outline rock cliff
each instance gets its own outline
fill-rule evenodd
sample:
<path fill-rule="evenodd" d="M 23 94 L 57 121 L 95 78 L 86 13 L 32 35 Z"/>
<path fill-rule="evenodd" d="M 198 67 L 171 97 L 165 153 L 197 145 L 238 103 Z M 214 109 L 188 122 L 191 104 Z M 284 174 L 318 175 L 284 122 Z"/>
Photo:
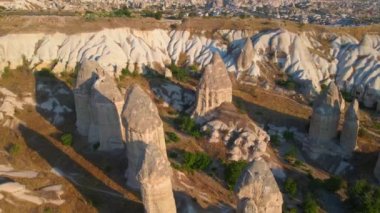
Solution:
<path fill-rule="evenodd" d="M 242 213 L 260 212 L 282 213 L 282 208 L 283 200 L 281 192 L 271 171 L 264 159 L 259 158 L 251 162 L 240 177 L 236 186 L 235 187 L 235 192 L 237 199 L 238 207 L 237 212 Z"/>
<path fill-rule="evenodd" d="M 171 178 L 172 173 L 170 164 L 168 160 L 161 150 L 156 145 L 152 144 L 148 144 L 145 150 L 145 153 L 141 169 L 138 174 L 138 179 L 141 185 L 141 192 L 146 213 L 176 213 L 176 207 L 173 194 Z"/>
<path fill-rule="evenodd" d="M 232 84 L 227 72 L 225 65 L 222 59 L 219 54 L 215 53 L 210 64 L 206 66 L 201 79 L 198 85 L 197 90 L 196 107 L 194 113 L 195 117 L 199 118 L 207 115 L 211 111 L 219 106 L 224 102 L 228 103 L 232 102 Z"/>
<path fill-rule="evenodd" d="M 128 167 L 126 171 L 127 185 L 133 188 L 138 189 L 140 185 L 137 179 L 137 175 L 141 168 L 145 150 L 148 144 L 154 144 L 160 149 L 165 157 L 166 159 L 166 149 L 164 133 L 162 120 L 159 116 L 157 107 L 156 106 L 148 95 L 137 85 L 132 85 L 128 92 L 122 114 L 122 121 L 125 128 L 126 144 L 128 163 Z"/>

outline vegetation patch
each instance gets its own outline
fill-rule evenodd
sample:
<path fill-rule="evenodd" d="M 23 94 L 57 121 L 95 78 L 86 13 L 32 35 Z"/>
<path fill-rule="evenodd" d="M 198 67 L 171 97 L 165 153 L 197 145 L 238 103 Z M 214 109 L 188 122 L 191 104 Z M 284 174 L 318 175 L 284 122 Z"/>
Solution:
<path fill-rule="evenodd" d="M 186 82 L 189 78 L 189 74 L 187 70 L 185 69 L 187 68 L 180 67 L 175 64 L 176 63 L 171 63 L 168 68 L 172 71 L 173 77 L 177 80 L 182 82 Z"/>
<path fill-rule="evenodd" d="M 178 125 L 179 129 L 187 134 L 192 136 L 196 138 L 201 138 L 202 136 L 202 134 L 200 130 L 200 126 L 197 124 L 196 123 L 194 119 L 187 115 L 180 115 L 175 121 L 176 124 Z"/>
<path fill-rule="evenodd" d="M 43 68 L 39 71 L 37 71 L 33 74 L 37 77 L 53 78 L 55 78 L 55 76 L 53 72 L 52 73 L 51 69 L 45 68 Z"/>
<path fill-rule="evenodd" d="M 380 212 L 380 188 L 377 186 L 369 184 L 366 180 L 357 180 L 349 189 L 349 197 L 348 201 L 351 206 L 353 210 L 353 212 L 364 213 L 371 213 Z"/>
<path fill-rule="evenodd" d="M 248 165 L 249 164 L 245 161 L 233 161 L 224 164 L 225 168 L 225 169 L 224 173 L 226 182 L 229 188 L 232 190 L 236 184 L 239 178 L 244 170 Z"/>
<path fill-rule="evenodd" d="M 165 132 L 166 138 L 166 142 L 169 143 L 176 143 L 180 141 L 180 139 L 176 133 L 174 132 Z"/>
<path fill-rule="evenodd" d="M 10 155 L 15 155 L 19 153 L 21 149 L 21 148 L 19 144 L 15 144 L 13 143 L 9 145 L 7 150 Z"/>
<path fill-rule="evenodd" d="M 63 134 L 60 139 L 61 139 L 61 143 L 66 146 L 71 146 L 73 142 L 73 137 L 71 133 L 65 133 L 67 134 Z"/>
<path fill-rule="evenodd" d="M 302 205 L 303 211 L 305 213 L 318 213 L 319 211 L 319 206 L 317 202 L 314 197 L 310 194 L 307 194 L 307 195 Z"/>
<path fill-rule="evenodd" d="M 288 80 L 277 80 L 276 83 L 278 86 L 288 89 L 286 90 L 295 90 L 299 88 L 301 86 L 298 83 L 291 79 L 286 79 Z"/>
<path fill-rule="evenodd" d="M 285 181 L 284 188 L 285 192 L 292 198 L 294 198 L 296 196 L 297 192 L 297 184 L 295 180 L 291 178 L 289 178 Z"/>
<path fill-rule="evenodd" d="M 186 152 L 184 156 L 184 162 L 182 166 L 185 170 L 191 170 L 189 171 L 196 170 L 204 170 L 211 164 L 212 160 L 206 153 L 198 152 L 194 153 L 188 152 Z"/>

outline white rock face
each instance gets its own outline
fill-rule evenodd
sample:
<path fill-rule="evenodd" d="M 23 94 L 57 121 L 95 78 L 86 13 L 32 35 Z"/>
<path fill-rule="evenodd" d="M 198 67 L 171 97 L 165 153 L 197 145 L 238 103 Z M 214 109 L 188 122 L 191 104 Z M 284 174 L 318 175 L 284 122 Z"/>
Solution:
<path fill-rule="evenodd" d="M 88 137 L 88 141 L 91 143 L 99 143 L 99 150 L 109 151 L 115 149 L 120 149 L 124 147 L 123 140 L 123 131 L 120 116 L 123 104 L 124 103 L 123 98 L 113 78 L 106 73 L 95 61 L 84 61 L 79 71 L 74 92 L 77 119 L 76 124 L 79 133 Z"/>
<path fill-rule="evenodd" d="M 343 127 L 340 138 L 340 144 L 344 152 L 349 156 L 350 156 L 357 146 L 357 142 L 359 127 L 359 106 L 357 100 L 354 100 L 351 104 L 345 115 L 345 120 L 343 126 Z"/>
<path fill-rule="evenodd" d="M 128 92 L 122 114 L 122 119 L 125 130 L 128 165 L 126 172 L 127 184 L 130 188 L 138 189 L 140 185 L 137 179 L 137 175 L 141 168 L 145 150 L 148 144 L 155 144 L 162 152 L 166 159 L 167 158 L 166 151 L 165 139 L 162 120 L 159 116 L 158 110 L 157 108 L 149 96 L 137 85 L 132 85 Z"/>
<path fill-rule="evenodd" d="M 283 200 L 282 195 L 270 169 L 264 159 L 260 158 L 250 163 L 243 173 L 239 179 L 237 184 L 235 187 L 235 193 L 237 198 L 238 206 L 237 213 L 250 213 L 255 212 L 262 213 L 260 212 L 282 213 L 282 208 Z"/>
<path fill-rule="evenodd" d="M 194 112 L 194 117 L 202 117 L 225 102 L 228 103 L 232 102 L 232 84 L 227 72 L 225 65 L 222 59 L 218 53 L 215 53 L 210 64 L 206 67 L 197 88 L 197 93 L 196 108 Z"/>
<path fill-rule="evenodd" d="M 146 213 L 176 213 L 176 207 L 173 194 L 171 179 L 172 172 L 169 161 L 166 156 L 156 145 L 152 144 L 148 144 L 145 150 L 145 153 L 141 169 L 138 174 L 138 179 L 141 185 L 141 192 Z"/>
<path fill-rule="evenodd" d="M 318 34 L 312 31 L 308 32 L 293 33 L 282 29 L 273 31 L 260 32 L 252 36 L 253 32 L 245 31 L 221 30 L 217 32 L 224 38 L 230 39 L 232 51 L 227 51 L 228 47 L 219 40 L 210 39 L 201 34 L 192 34 L 187 31 L 171 31 L 159 29 L 146 31 L 127 28 L 118 29 L 105 29 L 98 32 L 80 33 L 69 35 L 60 33 L 48 34 L 39 33 L 31 34 L 9 34 L 0 37 L 0 73 L 6 67 L 15 68 L 23 63 L 23 59 L 32 62 L 30 66 L 39 69 L 57 62 L 52 71 L 59 73 L 65 70 L 70 71 L 79 63 L 87 59 L 96 60 L 105 70 L 113 75 L 119 75 L 122 69 L 128 66 L 129 70 L 141 73 L 145 67 L 164 66 L 172 61 L 177 62 L 181 54 L 186 54 L 188 64 L 198 64 L 203 68 L 210 63 L 213 53 L 217 52 L 221 54 L 229 71 L 238 73 L 238 71 L 250 65 L 249 74 L 257 77 L 263 73 L 257 63 L 271 60 L 279 65 L 282 71 L 289 75 L 296 81 L 302 85 L 306 94 L 315 95 L 321 90 L 320 82 L 324 80 L 335 80 L 330 77 L 336 75 L 335 79 L 339 88 L 354 95 L 368 107 L 374 107 L 380 98 L 379 62 L 380 48 L 380 35 L 366 35 L 360 43 L 353 37 L 346 35 L 339 36 L 332 34 L 327 35 L 331 42 L 327 45 L 318 40 L 318 36 L 327 37 L 323 34 Z M 253 42 L 253 52 L 247 43 L 241 42 L 250 38 Z M 319 49 L 327 49 L 321 54 Z M 251 51 L 254 59 L 250 60 Z"/>

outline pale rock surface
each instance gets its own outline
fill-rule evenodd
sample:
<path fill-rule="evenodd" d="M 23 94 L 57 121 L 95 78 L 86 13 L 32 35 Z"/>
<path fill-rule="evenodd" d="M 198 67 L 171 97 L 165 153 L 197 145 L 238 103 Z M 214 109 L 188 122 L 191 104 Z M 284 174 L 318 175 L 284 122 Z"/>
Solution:
<path fill-rule="evenodd" d="M 124 148 L 123 139 L 123 134 L 124 130 L 122 129 L 121 118 L 120 116 L 124 102 L 124 100 L 113 78 L 103 71 L 103 72 L 95 82 L 91 90 L 91 97 L 90 102 L 92 115 L 95 115 L 94 119 L 97 130 L 98 138 L 96 141 L 100 143 L 99 150 L 108 151 L 116 149 L 120 149 Z"/>
<path fill-rule="evenodd" d="M 271 171 L 265 160 L 260 157 L 249 164 L 240 177 L 235 187 L 235 194 L 237 198 L 238 207 L 237 212 L 242 213 L 260 212 L 282 213 L 282 208 L 283 200 L 281 192 Z"/>
<path fill-rule="evenodd" d="M 211 111 L 219 106 L 224 102 L 228 103 L 232 102 L 232 84 L 227 72 L 225 65 L 222 59 L 218 53 L 215 53 L 210 64 L 206 66 L 201 79 L 198 85 L 197 90 L 196 107 L 194 113 L 195 118 L 200 118 L 207 115 Z"/>
<path fill-rule="evenodd" d="M 181 112 L 187 109 L 194 104 L 195 100 L 195 95 L 193 91 L 185 89 L 179 85 L 172 83 L 168 82 L 164 82 L 166 83 L 155 84 L 152 86 L 152 90 L 157 98 L 163 100 L 164 107 L 165 106 L 170 106 L 176 110 L 180 112 Z"/>
<path fill-rule="evenodd" d="M 340 117 L 341 102 L 340 97 L 340 93 L 337 87 L 334 82 L 331 82 L 327 89 L 316 99 L 313 108 L 313 113 L 311 117 L 310 127 L 309 132 L 309 136 L 312 143 L 321 145 L 325 143 L 329 143 L 336 138 L 338 132 L 338 128 Z"/>
<path fill-rule="evenodd" d="M 90 105 L 91 89 L 93 85 L 99 76 L 99 71 L 100 73 L 101 67 L 95 61 L 85 60 L 81 65 L 80 69 L 79 69 L 77 77 L 75 86 L 73 91 L 74 93 L 75 104 L 76 116 L 76 124 L 77 130 L 81 135 L 86 136 L 90 133 L 89 132 L 91 121 L 91 109 Z"/>
<path fill-rule="evenodd" d="M 260 70 L 256 63 L 255 58 L 256 60 L 255 51 L 252 42 L 250 38 L 246 38 L 243 48 L 240 49 L 240 53 L 238 58 L 237 59 L 236 64 L 236 68 L 238 73 L 243 72 L 248 72 L 250 75 L 255 76 L 259 76 L 260 74 Z"/>
<path fill-rule="evenodd" d="M 265 154 L 270 138 L 268 134 L 261 128 L 254 123 L 247 117 L 240 114 L 237 109 L 230 104 L 224 103 L 213 112 L 209 117 L 207 122 L 202 127 L 202 131 L 209 131 L 211 135 L 209 142 L 214 143 L 223 142 L 226 147 L 229 147 L 228 154 L 228 159 L 235 161 L 243 160 L 247 161 L 251 161 Z"/>
<path fill-rule="evenodd" d="M 344 152 L 349 156 L 350 156 L 357 146 L 357 142 L 359 127 L 359 105 L 356 99 L 351 104 L 346 112 L 342 131 L 340 137 L 340 144 Z"/>
<path fill-rule="evenodd" d="M 144 158 L 143 160 L 141 169 L 138 174 L 138 179 L 141 185 L 141 192 L 146 213 L 176 213 L 176 207 L 173 194 L 171 178 L 172 174 L 172 170 L 169 162 L 166 156 L 156 145 L 152 144 L 148 144 L 145 150 Z"/>
<path fill-rule="evenodd" d="M 137 179 L 137 175 L 141 168 L 145 150 L 148 144 L 155 144 L 162 152 L 166 159 L 166 151 L 165 138 L 164 134 L 163 123 L 159 115 L 157 108 L 149 96 L 144 91 L 141 87 L 135 84 L 131 86 L 126 96 L 125 104 L 122 113 L 122 120 L 125 130 L 127 155 L 128 161 L 128 167 L 126 171 L 127 185 L 135 189 L 139 189 L 140 185 Z"/>

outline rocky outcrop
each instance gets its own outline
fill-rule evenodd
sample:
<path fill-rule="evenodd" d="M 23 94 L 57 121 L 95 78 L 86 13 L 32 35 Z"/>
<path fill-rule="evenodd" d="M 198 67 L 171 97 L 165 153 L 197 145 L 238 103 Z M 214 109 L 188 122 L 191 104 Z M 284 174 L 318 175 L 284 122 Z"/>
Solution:
<path fill-rule="evenodd" d="M 120 117 L 121 110 L 123 105 L 123 98 L 112 77 L 107 74 L 96 61 L 84 61 L 79 71 L 74 91 L 74 95 L 77 119 L 76 124 L 78 132 L 83 135 L 88 137 L 88 141 L 91 143 L 99 143 L 99 150 L 103 150 L 105 151 L 122 148 L 124 147 L 123 142 L 123 132 Z"/>
<path fill-rule="evenodd" d="M 283 200 L 281 192 L 271 171 L 265 160 L 260 157 L 249 164 L 239 179 L 235 188 L 235 192 L 237 199 L 237 212 L 240 213 L 265 212 L 278 213 L 282 213 L 282 208 Z"/>
<path fill-rule="evenodd" d="M 93 61 L 87 60 L 82 63 L 78 73 L 75 86 L 73 90 L 75 102 L 76 120 L 76 124 L 77 130 L 81 135 L 86 136 L 88 135 L 91 121 L 90 107 L 91 89 L 96 80 L 98 79 L 100 70 L 102 69 L 97 62 Z"/>
<path fill-rule="evenodd" d="M 95 82 L 91 90 L 91 109 L 94 123 L 97 128 L 98 139 L 95 141 L 99 142 L 99 150 L 104 150 L 104 151 L 116 149 L 120 149 L 124 148 L 123 137 L 123 131 L 120 116 L 124 102 L 124 100 L 115 82 L 111 76 L 109 76 L 103 69 L 102 73 L 103 72 Z"/>
<path fill-rule="evenodd" d="M 77 63 L 87 59 L 96 60 L 108 72 L 119 76 L 122 69 L 128 66 L 129 70 L 141 73 L 148 67 L 153 68 L 164 67 L 172 61 L 177 62 L 182 54 L 186 54 L 188 64 L 197 64 L 204 68 L 210 61 L 214 52 L 218 52 L 222 55 L 229 72 L 238 72 L 237 60 L 243 51 L 245 45 L 243 41 L 250 38 L 253 42 L 255 69 L 248 75 L 259 76 L 269 74 L 265 68 L 261 72 L 257 64 L 264 64 L 269 61 L 276 63 L 281 69 L 285 73 L 302 86 L 305 94 L 316 95 L 321 89 L 320 82 L 328 79 L 336 81 L 340 89 L 356 96 L 358 91 L 358 102 L 364 102 L 367 107 L 373 107 L 373 103 L 380 98 L 379 71 L 378 67 L 380 52 L 380 35 L 366 35 L 360 43 L 353 37 L 348 35 L 323 34 L 312 31 L 294 33 L 283 29 L 277 30 L 268 30 L 256 33 L 247 31 L 231 30 L 220 30 L 215 32 L 216 36 L 226 38 L 231 45 L 227 46 L 221 39 L 211 39 L 207 37 L 206 33 L 194 34 L 188 31 L 175 30 L 171 31 L 163 29 L 143 30 L 124 28 L 117 29 L 106 29 L 96 32 L 88 32 L 74 33 L 69 35 L 62 33 L 28 33 L 8 34 L 0 37 L 0 73 L 5 67 L 16 68 L 28 60 L 31 68 L 39 69 L 53 65 L 53 71 L 56 73 L 73 71 Z M 330 43 L 321 42 L 320 38 L 332 40 Z M 321 49 L 325 50 L 321 55 Z M 331 76 L 336 76 L 334 80 Z"/>
<path fill-rule="evenodd" d="M 327 143 L 331 143 L 337 136 L 338 132 L 338 128 L 340 117 L 341 102 L 340 97 L 340 93 L 337 87 L 334 82 L 331 82 L 327 89 L 317 98 L 313 106 L 313 113 L 311 117 L 309 133 L 310 142 L 314 144 L 323 146 L 323 144 Z"/>
<path fill-rule="evenodd" d="M 140 185 L 137 179 L 137 175 L 141 168 L 146 146 L 149 144 L 154 144 L 160 149 L 165 157 L 166 159 L 166 147 L 162 120 L 159 116 L 158 109 L 149 96 L 144 92 L 142 88 L 137 85 L 132 85 L 128 92 L 122 114 L 122 121 L 125 128 L 126 144 L 128 163 L 128 167 L 126 171 L 127 185 L 135 189 L 139 189 Z"/>
<path fill-rule="evenodd" d="M 256 68 L 254 58 L 255 60 L 255 54 L 252 42 L 250 38 L 247 38 L 243 47 L 236 62 L 236 68 L 238 72 L 243 72 L 247 71 L 250 73 L 254 72 L 255 68 Z"/>
<path fill-rule="evenodd" d="M 228 149 L 228 159 L 235 161 L 243 160 L 247 161 L 251 161 L 265 154 L 270 138 L 268 134 L 261 128 L 250 120 L 246 115 L 242 115 L 232 104 L 224 103 L 214 111 L 202 128 L 203 131 L 208 131 L 211 135 L 209 141 L 211 143 L 216 143 L 223 142 Z"/>
<path fill-rule="evenodd" d="M 197 89 L 196 108 L 194 112 L 195 117 L 199 118 L 204 116 L 211 111 L 219 106 L 223 103 L 228 103 L 232 102 L 232 84 L 227 72 L 225 65 L 222 59 L 218 53 L 215 53 L 210 64 L 206 66 L 205 70 L 199 83 Z"/>
<path fill-rule="evenodd" d="M 355 149 L 357 145 L 357 141 L 359 128 L 359 106 L 357 100 L 354 100 L 349 107 L 350 108 L 346 111 L 345 118 L 342 131 L 340 137 L 340 144 L 342 148 L 344 153 L 346 153 L 346 155 L 351 156 L 352 153 Z"/>
<path fill-rule="evenodd" d="M 160 148 L 153 144 L 148 144 L 146 147 L 141 169 L 138 174 L 138 179 L 141 185 L 141 189 L 142 198 L 146 213 L 176 213 L 176 207 L 173 194 L 171 178 L 172 172 L 169 161 L 163 153 Z"/>

